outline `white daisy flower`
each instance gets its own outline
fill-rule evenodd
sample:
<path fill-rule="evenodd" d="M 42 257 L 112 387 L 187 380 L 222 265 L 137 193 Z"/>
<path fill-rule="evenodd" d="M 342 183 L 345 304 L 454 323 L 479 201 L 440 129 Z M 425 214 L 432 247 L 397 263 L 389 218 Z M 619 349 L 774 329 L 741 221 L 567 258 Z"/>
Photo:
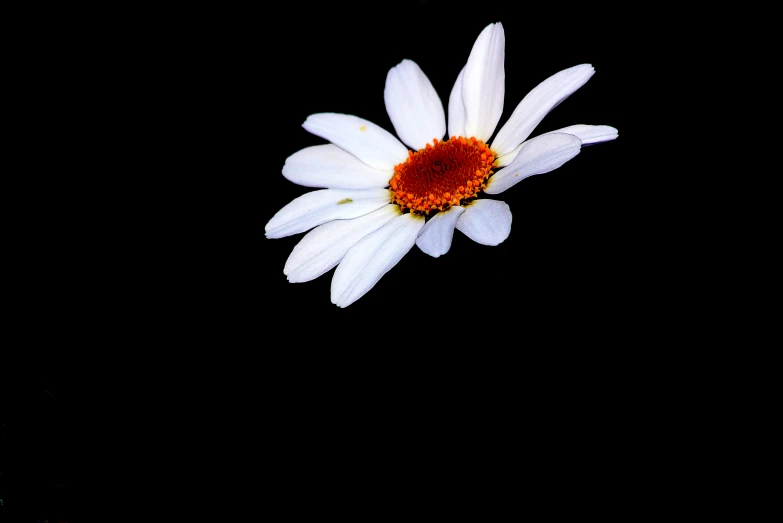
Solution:
<path fill-rule="evenodd" d="M 309 116 L 302 127 L 331 143 L 304 148 L 287 159 L 282 172 L 287 179 L 302 186 L 322 188 L 295 199 L 274 215 L 265 228 L 267 238 L 279 238 L 311 230 L 294 248 L 283 269 L 290 282 L 307 282 L 337 267 L 331 283 L 331 301 L 344 308 L 364 296 L 414 245 L 435 258 L 449 252 L 455 228 L 479 244 L 497 246 L 510 234 L 512 217 L 508 204 L 484 195 L 497 195 L 529 176 L 553 171 L 578 154 L 582 145 L 616 139 L 618 130 L 604 125 L 575 125 L 528 139 L 537 125 L 556 106 L 588 81 L 595 71 L 590 64 L 577 65 L 553 75 L 537 86 L 522 100 L 490 145 L 486 143 L 494 132 L 503 111 L 505 81 L 504 62 L 505 34 L 500 22 L 486 27 L 479 35 L 448 99 L 448 128 L 442 102 L 429 80 L 416 63 L 406 59 L 388 72 L 384 94 L 386 109 L 399 139 L 371 122 L 350 114 L 322 113 Z"/>

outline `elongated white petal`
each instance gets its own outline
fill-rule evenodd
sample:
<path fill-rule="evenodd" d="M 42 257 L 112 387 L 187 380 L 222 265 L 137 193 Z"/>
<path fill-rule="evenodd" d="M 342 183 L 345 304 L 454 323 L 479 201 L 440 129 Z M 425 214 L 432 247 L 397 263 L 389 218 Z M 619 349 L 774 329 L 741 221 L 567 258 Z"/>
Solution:
<path fill-rule="evenodd" d="M 571 134 L 578 137 L 581 141 L 583 147 L 587 145 L 613 140 L 618 137 L 618 130 L 614 127 L 603 125 L 591 125 L 579 124 L 566 127 L 546 133 L 544 134 L 561 133 Z"/>
<path fill-rule="evenodd" d="M 571 134 L 578 137 L 582 143 L 582 147 L 602 142 L 616 139 L 618 136 L 618 130 L 610 126 L 599 126 L 579 124 L 552 131 L 544 134 L 561 133 Z M 498 158 L 495 163 L 496 167 L 503 167 L 512 163 L 522 148 L 527 142 L 523 142 L 514 150 Z"/>
<path fill-rule="evenodd" d="M 501 128 L 491 146 L 492 150 L 500 157 L 512 151 L 528 138 L 534 129 L 549 112 L 589 80 L 595 72 L 591 64 L 581 64 L 559 72 L 545 80 L 533 89 L 518 105 L 505 125 Z"/>
<path fill-rule="evenodd" d="M 398 263 L 413 246 L 418 235 L 425 222 L 424 218 L 413 214 L 405 214 L 392 220 L 379 229 L 367 235 L 349 250 L 335 271 L 331 286 L 331 301 L 341 307 L 346 307 L 364 295 L 379 281 L 382 276 Z"/>
<path fill-rule="evenodd" d="M 480 244 L 492 246 L 498 245 L 508 237 L 511 229 L 512 217 L 509 206 L 505 202 L 488 199 L 478 199 L 469 204 L 457 221 L 456 228 L 474 241 Z"/>
<path fill-rule="evenodd" d="M 309 187 L 318 187 L 344 189 L 357 189 L 380 188 L 388 186 L 394 169 L 384 171 L 373 168 L 360 161 L 351 154 L 332 144 L 326 144 L 304 148 L 288 157 L 282 171 L 283 176 L 294 183 Z"/>
<path fill-rule="evenodd" d="M 486 27 L 476 40 L 465 68 L 462 88 L 465 111 L 465 136 L 487 141 L 493 133 L 502 114 L 504 101 L 505 79 L 504 63 L 505 37 L 502 23 L 495 23 Z"/>
<path fill-rule="evenodd" d="M 436 91 L 429 80 L 417 64 L 410 60 L 405 60 L 390 70 L 387 76 L 384 95 L 386 109 L 396 132 L 401 141 L 406 144 L 414 150 L 422 149 L 435 138 L 441 140 L 446 132 L 446 121 L 443 105 Z"/>
<path fill-rule="evenodd" d="M 465 208 L 460 206 L 455 206 L 444 212 L 438 213 L 427 222 L 416 241 L 417 246 L 425 253 L 436 258 L 448 252 L 452 242 L 454 230 L 458 219 L 465 210 Z"/>
<path fill-rule="evenodd" d="M 308 131 L 327 140 L 350 153 L 369 166 L 382 170 L 389 170 L 407 158 L 407 148 L 389 132 L 371 122 L 355 116 L 336 113 L 319 113 L 308 116 L 302 127 Z"/>
<path fill-rule="evenodd" d="M 513 162 L 493 175 L 489 180 L 485 189 L 486 194 L 499 194 L 529 176 L 549 172 L 559 167 L 574 157 L 580 152 L 581 142 L 578 137 L 570 134 L 560 133 L 553 133 L 539 136 L 526 142 Z"/>
<path fill-rule="evenodd" d="M 317 278 L 337 265 L 342 259 L 347 251 L 363 237 L 381 227 L 402 213 L 398 206 L 389 204 L 369 214 L 351 220 L 336 220 L 319 226 L 306 234 L 294 248 L 286 262 L 283 273 L 287 275 L 289 281 L 293 283 L 304 282 Z"/>
<path fill-rule="evenodd" d="M 465 107 L 463 99 L 463 79 L 465 70 L 464 66 L 459 74 L 450 94 L 448 110 L 448 131 L 449 137 L 461 136 L 465 136 Z"/>
<path fill-rule="evenodd" d="M 303 232 L 323 223 L 338 219 L 348 219 L 363 216 L 391 202 L 391 191 L 384 189 L 352 190 L 344 189 L 324 189 L 307 193 L 295 199 L 278 211 L 266 225 L 265 229 L 267 238 L 279 238 Z"/>

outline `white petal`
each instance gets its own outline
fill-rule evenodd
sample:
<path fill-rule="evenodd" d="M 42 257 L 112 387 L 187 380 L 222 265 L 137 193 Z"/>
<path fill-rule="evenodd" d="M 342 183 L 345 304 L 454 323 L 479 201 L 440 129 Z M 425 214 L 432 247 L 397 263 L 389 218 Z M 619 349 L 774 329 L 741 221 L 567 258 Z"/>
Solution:
<path fill-rule="evenodd" d="M 401 141 L 415 150 L 422 149 L 435 138 L 441 141 L 446 131 L 446 120 L 442 102 L 430 81 L 417 64 L 410 60 L 405 60 L 390 70 L 387 76 L 384 95 L 386 109 L 396 132 Z"/>
<path fill-rule="evenodd" d="M 461 214 L 465 211 L 465 207 L 455 206 L 444 212 L 438 213 L 427 222 L 416 241 L 419 248 L 425 253 L 436 258 L 448 252 L 452 242 L 454 230 L 457 221 Z"/>
<path fill-rule="evenodd" d="M 553 131 L 543 134 L 562 133 L 571 134 L 578 137 L 582 143 L 582 147 L 593 144 L 616 139 L 618 136 L 618 130 L 610 126 L 598 126 L 578 124 Z M 512 163 L 516 157 L 518 153 L 527 142 L 523 142 L 522 144 L 512 151 L 498 158 L 495 163 L 495 167 L 503 167 Z"/>
<path fill-rule="evenodd" d="M 371 122 L 355 116 L 335 113 L 319 113 L 308 116 L 302 127 L 308 131 L 329 141 L 352 154 L 367 165 L 382 170 L 388 170 L 407 159 L 407 148 L 389 132 Z"/>
<path fill-rule="evenodd" d="M 393 169 L 382 171 L 368 166 L 349 153 L 332 144 L 324 144 L 305 148 L 288 157 L 282 171 L 283 176 L 294 183 L 309 187 L 317 187 L 351 189 L 383 188 L 389 185 L 389 181 L 394 173 Z"/>
<path fill-rule="evenodd" d="M 464 66 L 459 74 L 451 92 L 449 99 L 448 114 L 448 129 L 449 137 L 461 136 L 465 136 L 465 107 L 463 99 L 463 80 L 465 69 Z"/>
<path fill-rule="evenodd" d="M 526 142 L 513 162 L 493 175 L 489 180 L 485 189 L 486 194 L 499 194 L 529 176 L 549 172 L 559 167 L 574 157 L 580 152 L 581 142 L 578 137 L 570 134 L 558 133 L 552 133 L 539 136 Z"/>
<path fill-rule="evenodd" d="M 366 236 L 349 250 L 335 271 L 331 286 L 331 301 L 341 307 L 346 307 L 364 295 L 379 281 L 382 276 L 398 263 L 413 246 L 418 235 L 425 222 L 424 218 L 409 213 L 395 218 L 379 229 Z"/>
<path fill-rule="evenodd" d="M 504 65 L 505 37 L 502 23 L 488 25 L 476 40 L 465 68 L 462 90 L 465 109 L 465 137 L 473 137 L 485 141 L 491 137 L 502 114 L 504 99 L 505 78 Z"/>
<path fill-rule="evenodd" d="M 289 281 L 293 283 L 310 281 L 329 271 L 341 261 L 347 251 L 363 237 L 384 225 L 392 219 L 400 215 L 401 211 L 397 205 L 386 205 L 371 213 L 351 220 L 336 220 L 319 226 L 306 234 L 294 248 L 286 262 L 283 273 L 287 275 Z"/>
<path fill-rule="evenodd" d="M 618 130 L 614 127 L 602 125 L 590 125 L 578 124 L 559 129 L 545 134 L 558 133 L 562 133 L 571 134 L 578 137 L 581 141 L 583 146 L 602 142 L 616 139 L 618 136 Z"/>
<path fill-rule="evenodd" d="M 505 125 L 501 128 L 492 144 L 491 148 L 497 155 L 501 156 L 512 151 L 528 138 L 534 129 L 549 112 L 589 80 L 595 72 L 591 64 L 582 64 L 559 72 L 545 80 L 537 86 L 520 102 Z"/>
<path fill-rule="evenodd" d="M 295 199 L 278 211 L 266 225 L 265 229 L 267 238 L 279 238 L 303 232 L 323 223 L 338 219 L 348 219 L 362 216 L 390 203 L 391 199 L 391 191 L 384 189 L 352 190 L 344 189 L 325 189 L 307 193 Z"/>
<path fill-rule="evenodd" d="M 495 246 L 504 241 L 510 235 L 512 217 L 509 206 L 505 202 L 488 199 L 478 199 L 469 204 L 466 210 L 457 221 L 456 228 L 476 242 L 484 245 Z"/>

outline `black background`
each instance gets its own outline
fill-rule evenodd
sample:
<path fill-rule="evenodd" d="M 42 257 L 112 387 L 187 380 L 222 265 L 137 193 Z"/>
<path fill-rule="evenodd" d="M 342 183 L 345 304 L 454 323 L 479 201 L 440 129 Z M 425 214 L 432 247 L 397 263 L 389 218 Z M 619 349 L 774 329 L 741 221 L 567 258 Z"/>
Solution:
<path fill-rule="evenodd" d="M 35 363 L 59 377 L 35 387 L 10 387 L 12 453 L 5 488 L 19 521 L 77 521 L 83 512 L 148 512 L 150 499 L 161 499 L 192 485 L 188 493 L 228 489 L 232 503 L 250 504 L 249 513 L 264 514 L 256 499 L 281 496 L 297 507 L 303 471 L 321 470 L 311 481 L 324 485 L 345 456 L 376 453 L 385 434 L 415 444 L 428 432 L 450 427 L 451 435 L 478 432 L 543 440 L 553 436 L 559 419 L 568 417 L 574 431 L 618 416 L 626 421 L 648 397 L 633 388 L 645 380 L 656 357 L 628 350 L 655 337 L 655 329 L 638 327 L 654 273 L 638 202 L 642 193 L 639 113 L 645 102 L 630 54 L 643 46 L 629 14 L 602 6 L 533 6 L 518 2 L 485 5 L 432 2 L 397 2 L 383 5 L 301 4 L 218 12 L 208 7 L 108 17 L 85 32 L 66 31 L 70 45 L 48 48 L 45 71 L 59 71 L 37 86 L 59 147 L 33 157 L 79 168 L 57 179 L 35 178 L 50 207 L 35 202 L 41 227 L 22 257 L 35 272 L 20 308 L 30 346 L 44 346 Z M 504 110 L 497 131 L 531 88 L 560 70 L 591 62 L 597 74 L 545 118 L 532 135 L 576 124 L 612 125 L 620 131 L 618 140 L 590 146 L 558 170 L 526 179 L 497 197 L 512 207 L 512 234 L 498 247 L 479 246 L 457 231 L 450 252 L 436 260 L 413 248 L 370 292 L 344 310 L 330 303 L 331 271 L 309 283 L 289 284 L 281 270 L 302 234 L 274 240 L 264 238 L 264 225 L 282 207 L 308 190 L 282 177 L 284 159 L 301 149 L 326 142 L 300 127 L 308 115 L 324 111 L 357 115 L 395 132 L 384 108 L 383 91 L 387 71 L 407 57 L 422 67 L 444 103 L 482 28 L 502 21 L 506 34 Z M 198 497 L 169 509 L 197 511 L 210 496 Z M 77 121 L 90 128 L 82 134 L 69 125 Z M 68 86 L 50 96 L 50 85 Z"/>

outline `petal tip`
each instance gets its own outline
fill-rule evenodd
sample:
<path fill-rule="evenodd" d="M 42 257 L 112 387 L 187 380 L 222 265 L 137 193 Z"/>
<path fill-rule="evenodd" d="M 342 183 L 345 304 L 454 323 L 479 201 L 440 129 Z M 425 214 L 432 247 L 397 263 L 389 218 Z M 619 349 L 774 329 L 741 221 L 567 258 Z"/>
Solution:
<path fill-rule="evenodd" d="M 417 242 L 416 244 L 423 253 L 428 255 L 434 258 L 439 258 L 442 254 L 446 254 L 439 251 L 434 251 L 422 246 Z"/>
<path fill-rule="evenodd" d="M 593 65 L 589 63 L 585 63 L 574 66 L 569 70 L 574 71 L 578 71 L 582 74 L 586 75 L 588 79 L 595 74 L 595 69 Z"/>
<path fill-rule="evenodd" d="M 336 306 L 340 308 L 344 308 L 354 302 L 347 302 L 340 297 L 331 296 L 331 302 Z"/>
<path fill-rule="evenodd" d="M 307 116 L 306 120 L 302 123 L 303 128 L 305 125 L 312 124 L 314 121 L 324 117 L 327 117 L 333 115 L 337 115 L 341 113 L 327 112 L 323 112 L 321 113 L 315 113 Z"/>

